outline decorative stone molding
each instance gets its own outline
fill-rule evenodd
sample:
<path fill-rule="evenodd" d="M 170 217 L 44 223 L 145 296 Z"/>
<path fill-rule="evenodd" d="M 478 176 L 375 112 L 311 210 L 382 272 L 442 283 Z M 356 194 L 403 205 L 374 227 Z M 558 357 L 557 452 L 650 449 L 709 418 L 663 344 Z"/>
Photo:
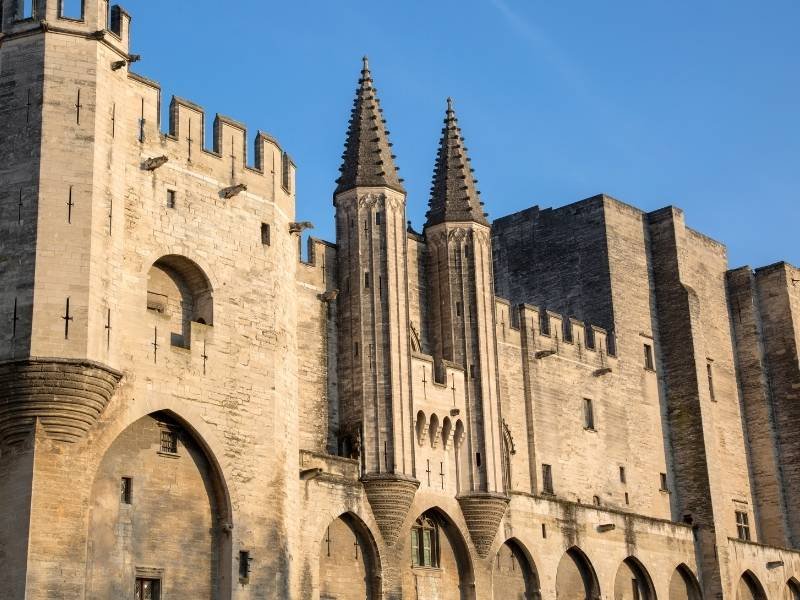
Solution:
<path fill-rule="evenodd" d="M 43 359 L 29 359 L 0 363 L 0 444 L 13 444 L 23 441 L 33 430 L 37 420 L 48 437 L 63 442 L 75 442 L 83 438 L 96 422 L 110 400 L 122 377 L 121 373 L 101 364 L 88 360 L 47 358 Z"/>
<path fill-rule="evenodd" d="M 363 208 L 371 208 L 377 205 L 379 208 L 383 206 L 386 198 L 385 194 L 379 194 L 367 193 L 359 198 L 359 206 Z"/>
<path fill-rule="evenodd" d="M 500 494 L 484 492 L 475 492 L 457 497 L 472 540 L 478 554 L 482 558 L 487 558 L 502 519 L 506 511 L 509 501 L 508 497 Z"/>
<path fill-rule="evenodd" d="M 399 536 L 400 530 L 407 516 L 420 482 L 415 479 L 399 474 L 382 474 L 378 475 L 369 475 L 362 477 L 362 483 L 377 523 L 385 542 L 389 546 L 393 546 Z"/>

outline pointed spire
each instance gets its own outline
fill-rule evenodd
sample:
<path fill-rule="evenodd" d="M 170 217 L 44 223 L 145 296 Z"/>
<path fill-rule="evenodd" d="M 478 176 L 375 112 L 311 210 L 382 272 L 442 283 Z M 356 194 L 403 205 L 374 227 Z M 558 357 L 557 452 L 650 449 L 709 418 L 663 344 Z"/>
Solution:
<path fill-rule="evenodd" d="M 342 165 L 340 169 L 341 175 L 337 181 L 336 195 L 360 186 L 369 187 L 386 187 L 405 193 L 392 153 L 380 107 L 369 66 L 368 59 L 365 55 L 355 101 L 349 124 Z"/>
<path fill-rule="evenodd" d="M 477 181 L 473 176 L 470 163 L 455 113 L 452 99 L 448 97 L 446 116 L 434 171 L 426 227 L 449 221 L 469 221 L 485 225 L 489 225 L 475 185 Z"/>

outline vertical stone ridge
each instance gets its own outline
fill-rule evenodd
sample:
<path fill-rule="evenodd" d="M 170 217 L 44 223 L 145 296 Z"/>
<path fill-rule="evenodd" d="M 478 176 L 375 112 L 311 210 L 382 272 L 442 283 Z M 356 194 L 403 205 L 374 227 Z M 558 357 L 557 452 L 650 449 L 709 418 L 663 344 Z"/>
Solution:
<path fill-rule="evenodd" d="M 374 87 L 367 57 L 363 57 L 363 64 L 347 134 L 342 164 L 334 196 L 357 187 L 386 187 L 401 193 L 405 193 L 392 152 L 376 89 Z"/>
<path fill-rule="evenodd" d="M 446 115 L 435 166 L 427 215 L 427 227 L 449 221 L 472 222 L 488 225 L 473 172 L 455 112 L 452 99 L 448 97 Z"/>

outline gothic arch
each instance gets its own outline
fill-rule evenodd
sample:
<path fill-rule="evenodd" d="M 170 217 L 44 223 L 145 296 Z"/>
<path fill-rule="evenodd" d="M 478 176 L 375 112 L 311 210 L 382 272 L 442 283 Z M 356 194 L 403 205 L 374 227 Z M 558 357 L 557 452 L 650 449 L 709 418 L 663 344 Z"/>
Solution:
<path fill-rule="evenodd" d="M 575 545 L 566 551 L 559 563 L 556 576 L 556 594 L 557 600 L 600 600 L 600 585 L 595 570 L 585 553 Z"/>
<path fill-rule="evenodd" d="M 786 584 L 786 590 L 785 594 L 786 600 L 800 600 L 800 582 L 795 577 L 791 577 Z"/>
<path fill-rule="evenodd" d="M 123 429 L 107 447 L 98 466 L 91 490 L 87 542 L 87 600 L 100 600 L 111 597 L 126 597 L 135 578 L 158 579 L 163 595 L 187 594 L 199 600 L 230 600 L 231 539 L 232 521 L 229 493 L 217 461 L 195 429 L 172 411 L 163 410 L 141 416 Z"/>
<path fill-rule="evenodd" d="M 669 587 L 669 600 L 702 600 L 702 595 L 698 581 L 694 574 L 685 564 L 681 563 L 676 568 L 671 577 Z"/>
<path fill-rule="evenodd" d="M 767 595 L 761 583 L 752 571 L 748 570 L 742 574 L 738 584 L 736 596 L 737 600 L 767 600 Z"/>
<path fill-rule="evenodd" d="M 651 577 L 640 561 L 634 557 L 630 556 L 623 561 L 618 570 L 615 578 L 614 587 L 614 596 L 615 600 L 656 600 L 656 595 L 654 586 Z"/>
<path fill-rule="evenodd" d="M 435 524 L 438 537 L 438 544 L 434 551 L 438 553 L 435 568 L 411 566 L 412 560 L 405 563 L 410 565 L 404 577 L 404 588 L 412 590 L 416 589 L 420 598 L 437 598 L 441 600 L 475 600 L 475 582 L 473 566 L 465 536 L 456 524 L 443 509 L 435 506 L 419 513 L 407 535 L 406 551 L 410 556 L 415 546 L 413 540 L 416 524 L 422 519 L 428 519 Z"/>
<path fill-rule="evenodd" d="M 498 550 L 492 572 L 493 600 L 539 600 L 541 597 L 538 573 L 534 562 L 526 547 L 516 538 L 509 538 Z"/>
<path fill-rule="evenodd" d="M 345 512 L 335 519 L 327 526 L 320 543 L 319 560 L 319 590 L 320 598 L 335 598 L 339 600 L 375 600 L 381 597 L 381 561 L 377 545 L 371 532 L 367 526 L 358 516 L 351 512 Z"/>

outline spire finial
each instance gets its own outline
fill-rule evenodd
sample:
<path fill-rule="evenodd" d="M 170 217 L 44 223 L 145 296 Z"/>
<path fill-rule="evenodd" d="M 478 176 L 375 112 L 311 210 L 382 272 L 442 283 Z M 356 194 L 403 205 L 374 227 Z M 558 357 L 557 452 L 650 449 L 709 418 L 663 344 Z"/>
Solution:
<path fill-rule="evenodd" d="M 362 71 L 364 72 L 368 72 L 369 70 L 369 59 L 367 55 L 362 56 Z"/>
<path fill-rule="evenodd" d="M 452 97 L 448 97 L 447 100 L 447 111 L 449 112 L 453 112 L 453 101 Z"/>

